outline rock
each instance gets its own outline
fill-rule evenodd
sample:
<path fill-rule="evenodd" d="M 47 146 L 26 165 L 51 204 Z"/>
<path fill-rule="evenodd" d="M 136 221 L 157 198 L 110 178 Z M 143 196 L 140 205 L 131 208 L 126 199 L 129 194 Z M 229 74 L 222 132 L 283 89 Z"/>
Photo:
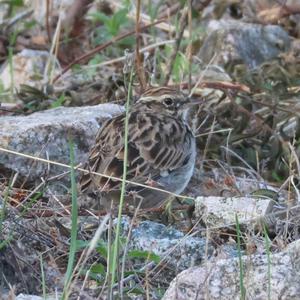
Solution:
<path fill-rule="evenodd" d="M 290 48 L 291 40 L 287 32 L 284 31 L 280 26 L 270 25 L 249 24 L 238 21 L 223 20 L 225 21 L 210 21 L 207 28 L 208 34 L 197 56 L 207 64 L 215 64 L 223 66 L 238 64 L 242 62 L 252 69 L 266 61 L 271 59 L 277 57 L 280 52 L 286 51 Z"/>
<path fill-rule="evenodd" d="M 37 263 L 39 252 L 20 241 L 15 242 L 14 237 L 16 236 L 15 232 L 12 232 L 12 223 L 10 223 L 10 228 L 7 228 L 8 223 L 9 222 L 5 221 L 2 228 L 4 232 L 3 236 L 7 236 L 6 234 L 9 230 L 12 242 L 13 243 L 5 245 L 5 241 L 8 239 L 3 238 L 3 246 L 0 252 L 0 266 L 1 274 L 6 280 L 5 282 L 1 282 L 2 285 L 0 289 L 2 293 L 2 288 L 6 289 L 10 289 L 10 287 L 14 287 L 15 294 L 25 290 L 29 293 L 33 294 L 37 294 L 40 290 L 40 283 L 38 279 L 34 274 L 40 270 Z M 20 277 L 20 274 L 23 274 L 23 277 Z M 16 256 L 15 254 L 19 254 Z"/>
<path fill-rule="evenodd" d="M 33 16 L 36 21 L 44 26 L 47 9 L 47 3 L 43 1 L 35 0 L 25 0 L 24 2 L 27 6 L 32 8 L 33 10 L 34 8 Z M 60 13 L 63 20 L 75 1 L 71 0 L 54 0 L 52 1 L 51 2 L 50 11 L 50 15 L 57 15 Z"/>
<path fill-rule="evenodd" d="M 214 248 L 208 243 L 207 245 L 205 239 L 198 237 L 187 235 L 171 227 L 166 227 L 165 225 L 150 221 L 144 221 L 139 224 L 139 226 L 133 229 L 130 244 L 130 249 L 134 250 L 135 249 L 152 252 L 157 255 L 168 264 L 180 271 L 185 269 L 194 265 L 198 265 L 206 258 L 206 245 L 208 248 L 208 256 L 211 256 Z"/>
<path fill-rule="evenodd" d="M 20 294 L 14 299 L 17 300 L 42 300 L 44 299 L 43 297 L 32 295 Z M 56 298 L 54 296 L 50 298 L 49 297 L 47 294 L 47 299 L 50 300 L 52 299 L 53 300 Z"/>
<path fill-rule="evenodd" d="M 220 227 L 235 226 L 236 222 L 236 214 L 240 223 L 248 226 L 255 222 L 266 215 L 271 212 L 273 205 L 273 200 L 264 198 L 238 197 L 218 197 L 212 196 L 210 197 L 197 197 L 195 201 L 195 213 L 196 217 L 201 217 L 205 223 L 207 227 Z"/>
<path fill-rule="evenodd" d="M 244 277 L 243 282 L 246 296 L 245 299 L 271 299 L 292 300 L 300 299 L 300 278 L 299 274 L 300 266 L 300 240 L 289 245 L 286 250 L 280 253 L 270 253 L 270 262 L 267 254 L 242 257 Z M 240 282 L 240 270 L 238 257 L 207 262 L 205 265 L 188 269 L 179 274 L 171 283 L 162 300 L 191 300 L 212 299 L 224 300 L 241 299 Z"/>
<path fill-rule="evenodd" d="M 181 271 L 192 266 L 201 264 L 204 259 L 208 259 L 214 252 L 214 247 L 203 238 L 190 235 L 188 235 L 170 226 L 171 227 L 152 221 L 143 221 L 138 224 L 134 224 L 132 230 L 128 247 L 128 251 L 137 250 L 150 252 L 157 255 L 167 264 L 177 271 Z M 84 230 L 87 228 L 96 228 L 99 224 L 99 220 L 93 217 L 88 217 L 79 217 L 78 223 L 78 227 Z M 121 219 L 121 234 L 123 238 L 127 237 L 130 229 L 132 220 L 127 216 L 123 215 Z M 227 257 L 236 256 L 235 248 L 227 246 L 221 249 L 226 253 Z M 71 221 L 69 217 L 63 217 L 58 220 L 66 228 L 71 229 Z M 116 228 L 118 219 L 116 218 L 112 221 Z M 207 258 L 206 255 L 206 246 L 207 248 Z"/>
<path fill-rule="evenodd" d="M 31 295 L 20 293 L 22 294 L 20 294 L 14 299 L 17 300 L 43 300 L 46 298 L 39 296 Z M 50 295 L 47 293 L 46 299 L 49 300 L 54 300 L 58 299 L 57 296 L 58 295 Z"/>
<path fill-rule="evenodd" d="M 9 89 L 13 84 L 13 88 L 19 88 L 21 84 L 25 84 L 37 87 L 40 87 L 41 83 L 40 79 L 44 77 L 44 72 L 47 61 L 49 56 L 48 52 L 44 51 L 35 50 L 27 49 L 23 49 L 21 52 L 13 56 L 12 61 L 13 68 L 12 77 L 9 64 L 7 63 L 1 68 L 0 75 L 0 80 L 2 83 L 4 89 Z"/>
<path fill-rule="evenodd" d="M 28 116 L 8 116 L 0 118 L 0 147 L 41 158 L 48 159 L 65 164 L 69 164 L 69 137 L 73 139 L 75 155 L 75 163 L 84 162 L 87 158 L 90 146 L 94 143 L 96 133 L 105 119 L 110 118 L 122 112 L 123 108 L 121 106 L 113 104 L 101 104 L 96 106 L 76 107 L 69 108 L 61 107 L 34 113 Z M 47 165 L 47 163 L 39 162 L 13 154 L 10 154 L 0 151 L 0 173 L 14 172 L 18 172 L 21 177 L 27 178 L 29 182 L 39 181 L 41 177 L 53 176 L 67 171 L 67 169 L 59 166 L 51 165 Z M 60 183 L 68 181 L 68 175 L 66 180 Z"/>

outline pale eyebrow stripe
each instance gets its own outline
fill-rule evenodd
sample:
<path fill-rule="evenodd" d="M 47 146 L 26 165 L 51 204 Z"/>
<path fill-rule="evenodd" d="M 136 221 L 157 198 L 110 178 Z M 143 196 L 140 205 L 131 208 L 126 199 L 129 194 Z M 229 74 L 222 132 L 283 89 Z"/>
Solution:
<path fill-rule="evenodd" d="M 174 95 L 166 94 L 165 94 L 161 96 L 151 96 L 143 97 L 142 95 L 141 99 L 140 97 L 138 101 L 142 100 L 145 101 L 158 100 L 156 101 L 169 97 L 173 99 L 174 97 Z"/>

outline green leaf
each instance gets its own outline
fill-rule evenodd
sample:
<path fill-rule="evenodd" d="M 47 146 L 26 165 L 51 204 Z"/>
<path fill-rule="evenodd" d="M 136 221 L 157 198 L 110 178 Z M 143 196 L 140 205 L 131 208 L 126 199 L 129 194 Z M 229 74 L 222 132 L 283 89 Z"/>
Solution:
<path fill-rule="evenodd" d="M 131 271 L 125 271 L 124 273 L 124 277 L 127 277 L 131 275 L 136 275 L 145 276 L 145 271 L 135 270 Z"/>
<path fill-rule="evenodd" d="M 93 45 L 95 46 L 100 45 L 107 41 L 112 39 L 114 37 L 108 32 L 106 31 L 108 30 L 102 30 L 98 29 L 94 32 L 96 32 L 95 36 L 93 40 Z"/>
<path fill-rule="evenodd" d="M 141 258 L 149 261 L 152 261 L 158 264 L 160 261 L 160 257 L 157 255 L 151 252 L 139 250 L 132 250 L 128 252 L 128 257 L 132 258 L 136 258 L 141 259 Z"/>
<path fill-rule="evenodd" d="M 99 245 L 96 249 L 96 250 L 103 258 L 107 259 L 108 255 L 107 243 L 106 245 L 102 240 L 101 242 L 100 240 Z"/>
<path fill-rule="evenodd" d="M 115 36 L 118 34 L 121 26 L 124 27 L 128 22 L 127 13 L 128 13 L 127 9 L 122 9 L 118 11 L 104 24 L 108 27 L 107 28 L 108 32 Z"/>
<path fill-rule="evenodd" d="M 99 263 L 94 265 L 90 268 L 90 270 L 91 272 L 95 274 L 100 274 L 105 276 L 106 270 L 106 268 L 102 265 L 104 264 Z"/>
<path fill-rule="evenodd" d="M 80 251 L 79 250 L 87 248 L 90 244 L 90 241 L 78 240 L 76 242 L 76 251 Z"/>
<path fill-rule="evenodd" d="M 268 198 L 274 200 L 275 202 L 279 202 L 278 201 L 279 196 L 278 193 L 272 190 L 266 189 L 259 189 L 254 191 L 250 194 L 253 196 Z"/>
<path fill-rule="evenodd" d="M 125 292 L 129 294 L 140 295 L 145 295 L 145 290 L 142 288 L 136 287 L 132 288 L 128 287 L 129 288 L 125 288 L 124 291 Z"/>
<path fill-rule="evenodd" d="M 106 24 L 109 20 L 110 18 L 108 16 L 101 12 L 95 12 L 90 14 L 91 17 L 93 22 L 103 22 L 101 23 Z"/>
<path fill-rule="evenodd" d="M 180 82 L 182 79 L 182 74 L 183 74 L 188 71 L 188 61 L 185 55 L 180 52 L 179 52 L 176 57 L 175 61 L 174 62 L 173 69 L 173 73 L 176 82 Z"/>
<path fill-rule="evenodd" d="M 98 54 L 97 54 L 91 59 L 90 59 L 88 63 L 89 67 L 85 69 L 86 72 L 88 76 L 93 77 L 97 72 L 97 65 L 103 61 L 104 61 L 104 57 L 102 55 Z"/>
<path fill-rule="evenodd" d="M 125 38 L 119 41 L 118 44 L 118 45 L 128 47 L 133 47 L 131 46 L 135 45 L 135 37 L 131 36 L 126 38 Z"/>
<path fill-rule="evenodd" d="M 31 29 L 38 24 L 37 21 L 33 20 L 29 21 L 24 22 L 24 28 L 29 30 L 30 29 Z"/>
<path fill-rule="evenodd" d="M 88 65 L 93 65 L 101 63 L 103 60 L 104 62 L 104 57 L 102 55 L 98 54 L 96 54 L 93 58 L 89 60 Z"/>
<path fill-rule="evenodd" d="M 53 108 L 59 107 L 62 106 L 65 101 L 65 97 L 64 93 L 62 94 L 61 94 L 59 98 L 52 103 L 50 107 Z"/>
<path fill-rule="evenodd" d="M 11 0 L 9 1 L 10 5 L 15 6 L 23 6 L 24 5 L 23 0 Z"/>
<path fill-rule="evenodd" d="M 79 72 L 81 72 L 81 68 L 82 69 L 80 64 L 74 64 L 71 69 L 74 73 Z"/>
<path fill-rule="evenodd" d="M 272 172 L 272 177 L 275 181 L 280 182 L 282 182 L 284 179 L 284 177 L 279 175 L 274 169 Z"/>

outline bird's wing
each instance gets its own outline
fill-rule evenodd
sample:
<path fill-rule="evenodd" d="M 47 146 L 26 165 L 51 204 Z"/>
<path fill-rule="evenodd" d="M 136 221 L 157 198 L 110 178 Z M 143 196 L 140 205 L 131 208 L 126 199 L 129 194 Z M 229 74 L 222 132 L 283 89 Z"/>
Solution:
<path fill-rule="evenodd" d="M 130 113 L 128 131 L 127 180 L 142 183 L 153 182 L 165 172 L 174 170 L 187 163 L 191 154 L 192 134 L 187 126 L 182 122 L 173 117 L 161 114 L 143 113 L 134 111 Z M 88 166 L 90 170 L 111 176 L 122 178 L 124 159 L 124 126 L 125 116 L 124 114 L 106 122 L 100 130 L 96 138 L 96 143 L 91 151 Z M 110 180 L 100 176 L 90 176 L 88 174 L 83 176 L 81 183 L 82 191 L 93 182 L 97 188 L 105 190 L 116 189 L 120 188 L 120 181 Z"/>
<path fill-rule="evenodd" d="M 119 167 L 118 152 L 122 151 L 123 145 L 123 139 L 124 117 L 126 117 L 122 114 L 114 118 L 107 120 L 102 126 L 98 132 L 94 146 L 91 148 L 88 160 L 84 168 L 92 172 L 96 172 L 110 176 L 118 177 L 119 173 Z M 90 187 L 95 190 L 95 187 L 102 188 L 110 182 L 107 179 L 98 175 L 87 173 L 82 176 L 80 181 L 80 185 L 81 191 L 87 191 Z"/>

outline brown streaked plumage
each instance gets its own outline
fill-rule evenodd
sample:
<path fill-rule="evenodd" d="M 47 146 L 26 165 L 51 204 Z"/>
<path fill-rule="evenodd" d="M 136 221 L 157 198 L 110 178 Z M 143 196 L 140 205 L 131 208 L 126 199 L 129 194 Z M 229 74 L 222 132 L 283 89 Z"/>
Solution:
<path fill-rule="evenodd" d="M 195 139 L 185 120 L 185 112 L 189 103 L 188 99 L 180 92 L 167 87 L 147 89 L 131 108 L 129 112 L 128 141 L 128 151 L 127 180 L 154 186 L 177 194 L 181 193 L 188 183 L 192 175 L 196 156 Z M 93 171 L 111 176 L 122 178 L 124 157 L 124 129 L 125 113 L 105 122 L 96 136 L 96 142 L 91 150 L 87 168 Z M 108 179 L 104 177 L 86 174 L 81 178 L 81 190 L 100 191 L 106 202 L 110 203 L 111 199 L 118 200 L 121 182 Z M 142 199 L 141 207 L 146 208 L 159 206 L 168 198 L 168 194 L 146 188 L 138 187 L 131 184 L 126 187 L 127 194 L 125 198 L 127 202 L 135 205 Z"/>

